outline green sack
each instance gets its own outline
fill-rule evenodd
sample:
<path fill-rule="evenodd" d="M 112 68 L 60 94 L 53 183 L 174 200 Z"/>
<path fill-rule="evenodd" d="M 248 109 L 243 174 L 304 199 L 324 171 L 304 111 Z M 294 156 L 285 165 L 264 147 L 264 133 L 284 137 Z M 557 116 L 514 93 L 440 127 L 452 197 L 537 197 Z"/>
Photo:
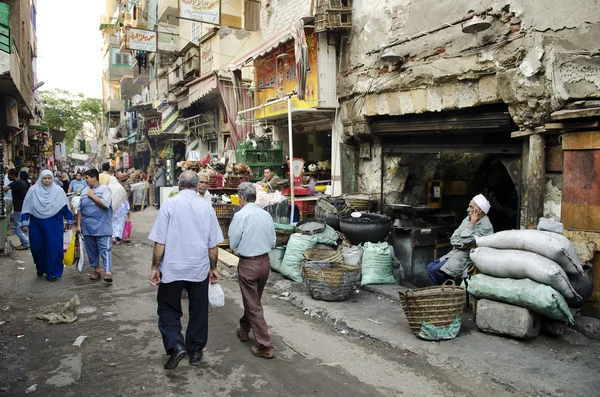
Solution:
<path fill-rule="evenodd" d="M 526 308 L 555 320 L 567 322 L 574 325 L 574 320 L 565 300 L 561 294 L 551 287 L 546 285 L 535 282 L 529 279 L 521 279 L 497 278 L 482 274 L 478 274 L 470 277 L 467 281 L 467 291 L 477 298 L 484 299 L 489 299 L 514 305 Z"/>
<path fill-rule="evenodd" d="M 422 339 L 432 341 L 449 340 L 455 338 L 459 332 L 461 327 L 461 317 L 459 314 L 452 323 L 447 327 L 438 327 L 427 322 L 423 320 L 421 327 L 420 332 L 418 336 Z"/>
<path fill-rule="evenodd" d="M 295 233 L 290 238 L 287 244 L 285 252 L 280 268 L 280 273 L 285 277 L 297 282 L 303 282 L 303 274 L 301 269 L 301 265 L 304 261 L 304 252 L 308 249 L 314 247 L 317 243 L 317 238 L 313 235 L 304 235 L 300 233 Z"/>
<path fill-rule="evenodd" d="M 326 224 L 326 228 L 324 232 L 313 235 L 317 238 L 318 243 L 323 244 L 330 245 L 334 245 L 336 244 L 339 237 L 337 233 L 331 226 L 327 225 Z"/>
<path fill-rule="evenodd" d="M 375 284 L 394 284 L 395 282 L 392 271 L 392 253 L 389 244 L 385 242 L 375 243 L 368 242 L 363 245 L 362 268 L 362 273 L 361 286 Z"/>
<path fill-rule="evenodd" d="M 281 247 L 277 247 L 271 251 L 270 250 L 269 255 L 271 270 L 278 272 L 280 272 L 281 264 L 282 261 L 285 253 L 285 248 Z"/>

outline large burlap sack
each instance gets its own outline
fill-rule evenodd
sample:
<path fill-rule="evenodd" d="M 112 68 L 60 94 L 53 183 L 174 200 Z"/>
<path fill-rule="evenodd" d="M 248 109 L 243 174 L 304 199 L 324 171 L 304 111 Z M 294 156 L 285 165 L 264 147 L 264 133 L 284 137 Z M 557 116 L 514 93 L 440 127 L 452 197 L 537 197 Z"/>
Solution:
<path fill-rule="evenodd" d="M 545 218 L 539 218 L 538 227 L 537 225 L 537 230 L 542 231 L 544 231 L 556 233 L 561 235 L 564 231 L 564 225 L 560 222 L 557 221 L 553 219 Z"/>
<path fill-rule="evenodd" d="M 280 272 L 281 263 L 283 259 L 285 252 L 285 248 L 281 247 L 276 247 L 276 248 L 270 251 L 269 254 L 270 264 L 271 266 L 271 270 L 278 272 Z"/>
<path fill-rule="evenodd" d="M 538 283 L 528 279 L 517 280 L 506 278 L 496 278 L 482 274 L 478 274 L 467 279 L 467 291 L 478 299 L 490 299 L 511 304 L 529 309 L 552 319 L 569 323 L 574 325 L 574 319 L 563 297 L 555 290 L 549 286 Z"/>
<path fill-rule="evenodd" d="M 559 292 L 566 298 L 573 298 L 582 299 L 572 287 L 566 274 L 562 268 L 554 262 L 540 255 L 531 252 L 507 249 L 503 250 L 486 247 L 478 247 L 470 251 L 470 256 L 478 270 L 487 275 L 503 278 L 522 279 L 527 278 L 542 284 L 549 285 Z"/>
<path fill-rule="evenodd" d="M 534 230 L 510 230 L 508 231 L 502 231 L 489 236 L 476 237 L 476 245 L 479 247 L 487 247 L 499 249 L 509 249 L 533 252 L 551 260 L 559 264 L 567 274 L 582 274 L 584 273 L 578 258 L 574 247 L 570 240 L 563 236 L 556 233 Z"/>
<path fill-rule="evenodd" d="M 585 272 L 584 274 L 568 275 L 569 280 L 572 286 L 577 293 L 581 296 L 580 300 L 576 298 L 571 298 L 565 299 L 569 307 L 577 308 L 581 308 L 587 301 L 591 296 L 593 291 L 593 287 L 592 282 L 589 276 Z"/>
<path fill-rule="evenodd" d="M 284 256 L 279 269 L 280 273 L 285 277 L 297 282 L 303 282 L 303 276 L 301 268 L 301 265 L 304 260 L 304 252 L 308 249 L 314 247 L 318 241 L 315 235 L 304 235 L 300 233 L 295 233 L 290 238 L 286 247 L 285 255 Z"/>
<path fill-rule="evenodd" d="M 363 247 L 362 266 L 362 276 L 361 285 L 380 284 L 391 284 L 396 283 L 393 274 L 392 251 L 387 242 L 376 243 L 366 242 Z"/>

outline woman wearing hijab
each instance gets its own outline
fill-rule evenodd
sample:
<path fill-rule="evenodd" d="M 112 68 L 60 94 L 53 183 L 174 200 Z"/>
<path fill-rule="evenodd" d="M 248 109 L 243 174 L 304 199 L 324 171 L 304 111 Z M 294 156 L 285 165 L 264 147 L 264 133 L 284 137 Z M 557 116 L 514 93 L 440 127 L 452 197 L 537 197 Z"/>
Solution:
<path fill-rule="evenodd" d="M 109 283 L 113 281 L 112 274 L 112 200 L 111 191 L 108 186 L 99 183 L 99 172 L 95 169 L 89 169 L 84 174 L 85 180 L 88 186 L 82 191 L 79 210 L 77 214 L 77 231 L 83 234 L 85 247 L 90 262 L 90 266 L 95 270 L 93 275 L 89 278 L 92 280 L 99 280 L 101 276 L 101 272 L 99 266 L 99 259 L 102 258 L 103 265 L 105 273 L 104 280 Z"/>
<path fill-rule="evenodd" d="M 34 262 L 36 266 L 38 278 L 46 274 L 48 281 L 54 282 L 63 275 L 63 231 L 71 229 L 73 222 L 73 216 L 68 207 L 67 197 L 62 189 L 54 183 L 54 178 L 52 172 L 44 169 L 35 185 L 30 188 L 24 200 L 22 211 L 22 230 L 25 232 L 29 231 L 30 247 Z M 64 226 L 63 219 L 67 220 L 68 225 Z"/>

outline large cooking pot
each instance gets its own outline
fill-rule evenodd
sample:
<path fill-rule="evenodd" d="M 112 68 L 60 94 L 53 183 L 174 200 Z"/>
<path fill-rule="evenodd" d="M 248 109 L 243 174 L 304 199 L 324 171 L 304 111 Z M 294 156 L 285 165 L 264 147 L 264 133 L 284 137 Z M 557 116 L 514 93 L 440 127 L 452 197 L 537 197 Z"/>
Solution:
<path fill-rule="evenodd" d="M 336 207 L 329 202 L 324 199 L 318 200 L 315 210 L 315 217 L 324 220 L 327 225 L 338 231 L 340 230 L 340 225 L 338 217 L 338 211 Z"/>
<path fill-rule="evenodd" d="M 360 218 L 354 218 L 350 215 L 339 217 L 341 231 L 352 244 L 357 245 L 366 242 L 370 242 L 377 243 L 383 241 L 389 234 L 391 226 L 391 220 L 389 216 L 376 214 L 362 213 Z"/>

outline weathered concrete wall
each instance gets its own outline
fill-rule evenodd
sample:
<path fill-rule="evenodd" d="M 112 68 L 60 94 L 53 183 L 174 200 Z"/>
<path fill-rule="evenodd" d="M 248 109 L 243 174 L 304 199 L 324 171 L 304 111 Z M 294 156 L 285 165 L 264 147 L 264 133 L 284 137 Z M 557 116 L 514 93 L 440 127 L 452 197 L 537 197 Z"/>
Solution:
<path fill-rule="evenodd" d="M 260 14 L 261 31 L 263 38 L 267 38 L 279 31 L 288 27 L 291 23 L 295 19 L 310 15 L 310 8 L 311 0 L 263 0 L 261 3 L 261 16 Z"/>
<path fill-rule="evenodd" d="M 595 38 L 600 35 L 600 14 L 597 1 L 580 0 L 564 3 L 558 0 L 514 1 L 387 0 L 378 2 L 376 6 L 369 2 L 355 2 L 354 26 L 344 53 L 339 89 L 346 135 L 363 133 L 361 128 L 350 129 L 352 122 L 360 122 L 365 116 L 382 115 L 396 115 L 470 107 L 482 104 L 503 102 L 508 104 L 514 120 L 521 128 L 545 124 L 552 110 L 560 108 L 566 100 L 598 96 L 600 85 L 598 78 L 599 59 L 591 56 L 597 46 Z M 492 27 L 476 36 L 462 33 L 458 25 L 394 47 L 406 59 L 401 65 L 381 61 L 377 55 L 366 55 L 370 51 L 377 50 L 380 45 L 442 25 L 466 15 L 469 10 L 479 10 L 491 5 L 494 19 Z"/>

